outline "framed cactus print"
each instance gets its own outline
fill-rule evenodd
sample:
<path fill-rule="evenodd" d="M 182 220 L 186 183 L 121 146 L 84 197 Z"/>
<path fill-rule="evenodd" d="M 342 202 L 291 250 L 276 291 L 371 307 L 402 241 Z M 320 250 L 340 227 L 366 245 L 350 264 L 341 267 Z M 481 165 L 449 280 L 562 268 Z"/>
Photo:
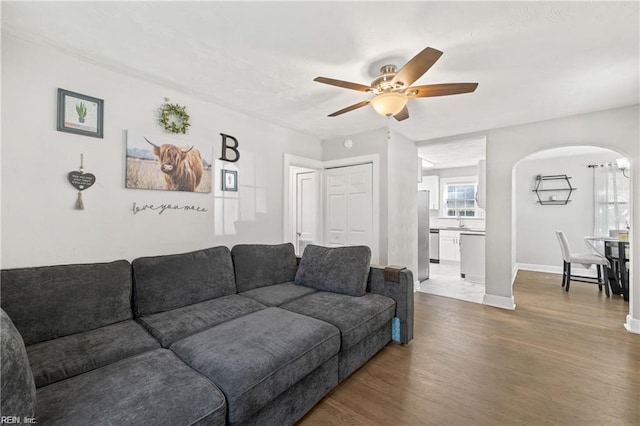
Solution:
<path fill-rule="evenodd" d="M 84 95 L 59 88 L 58 90 L 57 109 L 57 130 L 72 133 L 99 138 L 103 138 L 103 118 L 104 100 Z"/>

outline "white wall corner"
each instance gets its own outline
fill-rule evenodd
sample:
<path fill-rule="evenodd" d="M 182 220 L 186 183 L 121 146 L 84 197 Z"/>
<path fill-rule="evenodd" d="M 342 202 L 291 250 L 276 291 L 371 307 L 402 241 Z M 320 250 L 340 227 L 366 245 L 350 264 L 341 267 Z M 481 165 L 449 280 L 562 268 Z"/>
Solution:
<path fill-rule="evenodd" d="M 628 314 L 626 318 L 626 322 L 624 325 L 625 328 L 628 332 L 636 334 L 640 334 L 640 319 L 636 319 L 631 317 L 631 314 Z"/>
<path fill-rule="evenodd" d="M 511 297 L 499 296 L 485 293 L 483 300 L 483 304 L 503 309 L 511 310 L 515 310 L 516 304 L 515 304 L 513 296 Z"/>

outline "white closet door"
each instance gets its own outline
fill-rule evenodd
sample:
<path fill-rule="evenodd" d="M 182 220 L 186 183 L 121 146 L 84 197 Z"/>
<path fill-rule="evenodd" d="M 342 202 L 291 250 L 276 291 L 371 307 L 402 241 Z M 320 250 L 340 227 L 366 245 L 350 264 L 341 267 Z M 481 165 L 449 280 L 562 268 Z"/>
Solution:
<path fill-rule="evenodd" d="M 328 246 L 363 245 L 372 246 L 373 209 L 372 186 L 372 163 L 360 165 L 327 169 L 324 174 L 325 220 L 325 242 Z"/>

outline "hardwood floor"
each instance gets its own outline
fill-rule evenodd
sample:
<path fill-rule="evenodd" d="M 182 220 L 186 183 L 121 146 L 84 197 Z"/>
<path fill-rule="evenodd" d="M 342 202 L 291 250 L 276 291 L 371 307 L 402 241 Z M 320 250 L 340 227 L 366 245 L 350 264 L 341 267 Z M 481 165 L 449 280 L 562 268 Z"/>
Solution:
<path fill-rule="evenodd" d="M 443 297 L 419 293 L 415 293 L 415 338 L 407 347 L 391 343 L 325 398 L 300 421 L 298 425 L 477 425 L 640 425 L 640 335 L 627 333 L 623 326 L 629 305 L 617 296 L 608 299 L 593 285 L 575 282 L 567 294 L 560 286 L 560 275 L 520 271 L 514 286 L 516 311 L 508 311 Z"/>

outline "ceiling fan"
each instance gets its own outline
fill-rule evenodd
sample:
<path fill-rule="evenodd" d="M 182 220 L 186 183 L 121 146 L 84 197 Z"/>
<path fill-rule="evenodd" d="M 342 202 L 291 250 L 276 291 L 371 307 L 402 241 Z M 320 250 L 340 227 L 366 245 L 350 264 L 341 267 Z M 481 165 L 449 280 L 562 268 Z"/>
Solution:
<path fill-rule="evenodd" d="M 473 92 L 477 87 L 479 83 L 450 83 L 416 86 L 410 87 L 414 82 L 433 66 L 444 52 L 427 47 L 405 64 L 399 71 L 395 65 L 385 65 L 380 70 L 380 74 L 372 81 L 371 86 L 323 77 L 316 77 L 313 81 L 358 91 L 373 93 L 374 97 L 352 105 L 328 115 L 330 117 L 334 117 L 370 104 L 380 114 L 389 117 L 393 116 L 398 122 L 409 118 L 409 113 L 406 105 L 409 98 L 420 98 L 451 95 Z"/>

